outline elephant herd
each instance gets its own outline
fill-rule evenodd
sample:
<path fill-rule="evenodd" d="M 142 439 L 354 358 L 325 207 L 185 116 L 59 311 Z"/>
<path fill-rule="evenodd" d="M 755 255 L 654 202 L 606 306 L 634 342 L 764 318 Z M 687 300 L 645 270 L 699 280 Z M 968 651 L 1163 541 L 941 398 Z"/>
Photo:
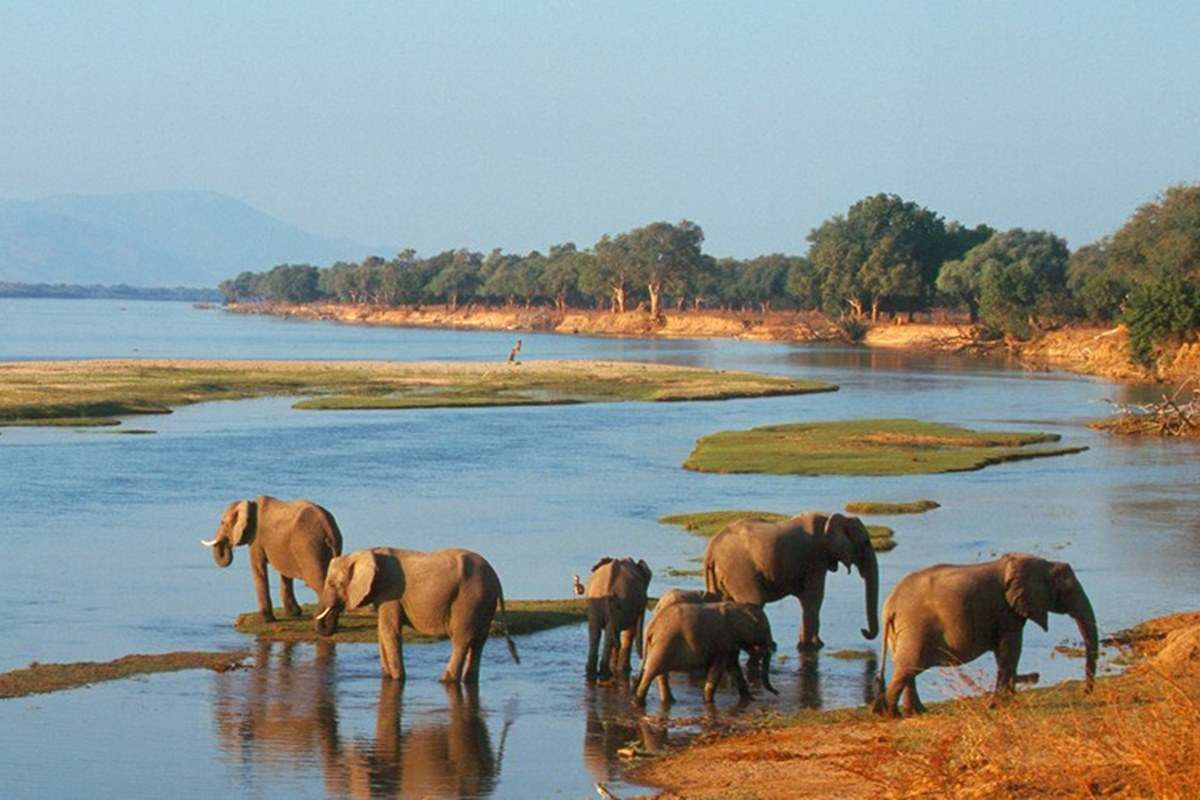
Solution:
<path fill-rule="evenodd" d="M 703 699 L 708 704 L 727 673 L 743 699 L 749 699 L 751 681 L 772 692 L 769 663 L 776 647 L 763 606 L 790 595 L 798 598 L 802 613 L 798 650 L 821 649 L 820 616 L 827 572 L 855 568 L 864 581 L 866 625 L 861 635 L 873 640 L 880 632 L 878 563 L 865 526 L 857 517 L 806 513 L 776 523 L 746 518 L 729 524 L 709 541 L 703 560 L 705 590 L 665 592 L 645 623 L 652 571 L 644 560 L 603 558 L 593 566 L 585 586 L 576 575 L 575 589 L 587 602 L 588 642 L 585 671 L 588 681 L 629 680 L 634 649 L 642 660 L 634 691 L 634 702 L 644 706 L 650 685 L 656 682 L 664 705 L 674 700 L 667 677 L 675 670 L 704 675 Z M 247 545 L 261 616 L 273 620 L 266 566 L 279 572 L 284 609 L 293 616 L 302 616 L 292 583 L 301 578 L 320 598 L 314 622 L 319 635 L 333 635 L 341 612 L 371 605 L 376 609 L 382 672 L 391 679 L 405 680 L 400 632 L 405 624 L 424 634 L 448 636 L 451 643 L 450 660 L 440 679 L 447 684 L 478 683 L 481 654 L 498 609 L 511 658 L 520 661 L 509 633 L 500 579 L 486 559 L 471 551 L 451 548 L 429 552 L 377 547 L 342 555 L 342 538 L 333 514 L 315 503 L 262 497 L 229 504 L 213 540 L 202 540 L 219 566 L 229 566 L 236 546 Z M 1094 613 L 1085 591 L 1068 564 L 1011 552 L 994 561 L 969 565 L 935 565 L 904 576 L 883 603 L 880 672 L 875 710 L 891 715 L 924 711 L 914 680 L 928 667 L 961 665 L 991 651 L 997 663 L 996 697 L 1012 693 L 1017 682 L 1038 680 L 1017 672 L 1025 623 L 1030 620 L 1046 630 L 1048 613 L 1070 614 L 1085 641 L 1087 690 L 1094 680 L 1098 641 Z M 894 668 L 890 682 L 884 680 L 889 650 Z M 742 652 L 749 654 L 745 674 L 739 660 Z"/>

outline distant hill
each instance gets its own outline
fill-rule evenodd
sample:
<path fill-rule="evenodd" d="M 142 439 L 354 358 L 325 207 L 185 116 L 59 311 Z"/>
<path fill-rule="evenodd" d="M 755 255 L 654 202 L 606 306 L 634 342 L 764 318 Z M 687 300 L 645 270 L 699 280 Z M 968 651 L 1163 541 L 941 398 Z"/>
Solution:
<path fill-rule="evenodd" d="M 63 195 L 28 201 L 0 199 L 0 281 L 27 283 L 122 284 L 145 287 L 176 286 L 212 287 L 243 270 L 261 271 L 281 262 L 305 262 L 323 266 L 338 260 L 360 260 L 371 253 L 389 254 L 349 240 L 323 237 L 305 231 L 258 210 L 237 199 L 212 192 L 176 191 L 104 195 Z"/>

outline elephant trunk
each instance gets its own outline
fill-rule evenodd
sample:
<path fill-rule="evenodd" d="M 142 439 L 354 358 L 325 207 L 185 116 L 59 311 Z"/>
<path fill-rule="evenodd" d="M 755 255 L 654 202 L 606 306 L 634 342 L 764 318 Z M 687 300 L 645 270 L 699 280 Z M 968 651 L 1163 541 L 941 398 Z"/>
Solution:
<path fill-rule="evenodd" d="M 318 634 L 322 636 L 329 636 L 335 634 L 338 628 L 338 621 L 341 610 L 340 606 L 336 604 L 327 605 L 321 604 L 325 606 L 315 615 L 315 626 Z"/>
<path fill-rule="evenodd" d="M 233 560 L 233 549 L 227 542 L 222 539 L 218 539 L 211 545 L 213 559 L 216 564 L 221 567 L 229 567 Z"/>
<path fill-rule="evenodd" d="M 867 623 L 867 628 L 861 630 L 862 635 L 868 640 L 873 639 L 878 635 L 879 630 L 878 611 L 879 577 L 877 559 L 874 549 L 868 544 L 865 552 L 858 564 L 858 569 L 864 580 L 865 588 L 865 600 Z"/>
<path fill-rule="evenodd" d="M 1072 600 L 1069 607 L 1070 614 L 1076 623 L 1084 643 L 1086 657 L 1085 666 L 1085 685 L 1086 691 L 1091 691 L 1093 687 L 1098 651 L 1098 636 L 1094 612 L 1089 599 L 1081 586 L 1078 593 Z"/>

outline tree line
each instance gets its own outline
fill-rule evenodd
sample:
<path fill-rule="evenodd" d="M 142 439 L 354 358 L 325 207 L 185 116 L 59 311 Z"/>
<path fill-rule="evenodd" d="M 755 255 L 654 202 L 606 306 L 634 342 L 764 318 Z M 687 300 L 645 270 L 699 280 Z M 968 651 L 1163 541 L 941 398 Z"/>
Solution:
<path fill-rule="evenodd" d="M 1040 329 L 1070 321 L 1128 322 L 1136 358 L 1148 362 L 1158 342 L 1192 335 L 1200 326 L 1200 185 L 1178 185 L 1138 209 L 1114 234 L 1071 252 L 1065 240 L 1051 232 L 1016 228 L 1000 232 L 985 224 L 968 227 L 893 194 L 869 195 L 810 231 L 807 255 L 768 254 L 749 259 L 717 258 L 703 252 L 704 231 L 692 221 L 654 222 L 617 235 L 606 235 L 585 250 L 569 242 L 521 255 L 495 249 L 486 254 L 466 249 L 448 250 L 424 259 L 407 249 L 388 260 L 374 255 L 358 263 L 340 262 L 322 269 L 308 264 L 281 264 L 266 272 L 245 272 L 219 285 L 225 301 L 307 303 L 321 300 L 387 306 L 431 304 L 505 306 L 608 309 L 620 314 L 639 307 L 657 319 L 666 308 L 776 309 L 821 310 L 834 319 L 856 325 L 891 315 L 941 308 L 960 309 L 987 335 L 1026 338 Z"/>
<path fill-rule="evenodd" d="M 0 297 L 13 298 L 105 299 L 156 300 L 203 302 L 217 302 L 223 298 L 218 291 L 211 288 L 169 287 L 135 287 L 124 284 L 110 285 L 94 284 L 90 285 L 7 282 L 0 281 Z"/>

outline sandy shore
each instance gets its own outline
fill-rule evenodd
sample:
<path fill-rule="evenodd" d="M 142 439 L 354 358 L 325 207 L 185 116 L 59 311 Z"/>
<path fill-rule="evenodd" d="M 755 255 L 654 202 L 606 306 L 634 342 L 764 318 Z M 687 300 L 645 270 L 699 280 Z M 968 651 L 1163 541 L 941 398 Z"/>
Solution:
<path fill-rule="evenodd" d="M 941 704 L 919 718 L 887 721 L 864 711 L 813 713 L 792 725 L 769 721 L 732 733 L 718 734 L 675 753 L 648 761 L 632 771 L 630 778 L 659 789 L 658 798 L 941 797 L 1196 797 L 1200 788 L 1200 612 L 1155 619 L 1137 627 L 1121 642 L 1120 659 L 1133 664 L 1122 675 L 1098 679 L 1093 695 L 1083 694 L 1080 680 L 1044 689 L 1020 691 L 1016 699 L 992 709 L 983 696 Z"/>
<path fill-rule="evenodd" d="M 535 331 L 581 335 L 659 338 L 733 338 L 745 340 L 793 342 L 842 341 L 840 332 L 822 314 L 814 312 L 776 312 L 668 311 L 658 324 L 642 311 L 615 314 L 605 311 L 570 310 L 560 313 L 548 308 L 495 309 L 465 306 L 452 311 L 444 306 L 394 308 L 331 303 L 299 305 L 245 304 L 225 307 L 235 313 L 267 314 L 355 324 L 483 330 Z M 1153 370 L 1130 364 L 1125 329 L 1075 327 L 1046 332 L 1032 342 L 979 344 L 972 339 L 970 326 L 945 323 L 885 323 L 871 326 L 863 342 L 867 347 L 899 350 L 1006 354 L 1028 369 L 1073 371 L 1127 382 L 1178 381 L 1200 374 L 1200 343 L 1184 345 L 1163 356 Z"/>

